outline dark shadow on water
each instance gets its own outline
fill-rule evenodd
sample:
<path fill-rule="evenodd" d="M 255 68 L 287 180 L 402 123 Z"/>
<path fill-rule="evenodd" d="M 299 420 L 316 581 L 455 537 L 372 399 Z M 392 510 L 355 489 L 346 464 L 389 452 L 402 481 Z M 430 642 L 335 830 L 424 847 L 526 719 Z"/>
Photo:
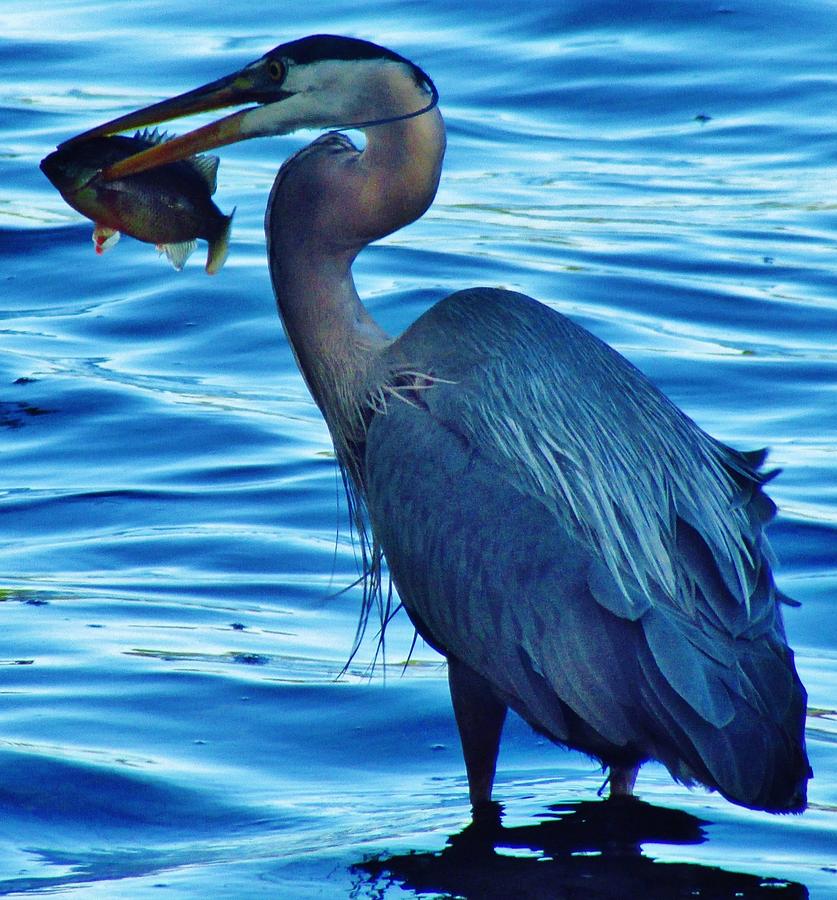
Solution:
<path fill-rule="evenodd" d="M 658 862 L 642 853 L 643 843 L 678 845 L 699 844 L 706 840 L 702 826 L 710 824 L 686 813 L 630 799 L 568 804 L 551 807 L 546 820 L 534 825 L 506 828 L 501 824 L 502 808 L 498 805 L 450 839 L 442 852 L 376 856 L 353 866 L 357 890 L 365 897 L 395 887 L 435 896 L 487 900 L 561 900 L 567 898 L 636 898 L 651 900 L 685 897 L 712 898 L 808 898 L 804 885 L 694 864 Z"/>

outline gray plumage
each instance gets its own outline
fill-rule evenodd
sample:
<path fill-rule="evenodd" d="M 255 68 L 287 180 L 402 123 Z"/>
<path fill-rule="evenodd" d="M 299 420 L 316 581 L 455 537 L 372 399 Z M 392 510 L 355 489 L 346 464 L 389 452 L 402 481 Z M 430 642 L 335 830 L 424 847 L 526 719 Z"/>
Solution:
<path fill-rule="evenodd" d="M 491 683 L 503 701 L 548 737 L 623 766 L 656 757 L 681 781 L 711 784 L 733 801 L 771 810 L 802 804 L 792 788 L 808 771 L 800 743 L 805 697 L 786 644 L 763 528 L 775 513 L 756 468 L 762 454 L 745 456 L 708 437 L 620 355 L 568 319 L 522 295 L 478 288 L 451 296 L 428 311 L 393 344 L 386 355 L 393 369 L 406 364 L 434 379 L 432 386 L 391 402 L 370 420 L 362 465 L 370 516 L 404 604 L 426 641 L 465 662 Z"/>
<path fill-rule="evenodd" d="M 639 764 L 657 758 L 680 782 L 704 784 L 743 806 L 778 811 L 804 809 L 809 769 L 804 745 L 805 697 L 785 637 L 764 529 L 776 512 L 763 490 L 762 453 L 739 453 L 706 435 L 621 356 L 559 313 L 523 295 L 483 288 L 460 292 L 438 303 L 393 341 L 366 312 L 354 287 L 351 265 L 363 246 L 421 217 L 436 195 L 445 148 L 445 131 L 434 84 L 420 68 L 392 51 L 355 39 L 319 35 L 281 45 L 233 75 L 92 129 L 76 141 L 227 105 L 257 104 L 110 167 L 102 178 L 120 177 L 248 137 L 351 124 L 366 131 L 366 147 L 361 152 L 344 136 L 326 134 L 292 157 L 277 175 L 265 218 L 271 276 L 281 319 L 301 371 L 330 429 L 369 570 L 368 602 L 380 591 L 381 551 L 417 630 L 447 658 L 450 686 L 474 808 L 490 801 L 503 719 L 509 706 L 552 740 L 587 752 L 609 767 L 611 794 L 630 794 Z"/>

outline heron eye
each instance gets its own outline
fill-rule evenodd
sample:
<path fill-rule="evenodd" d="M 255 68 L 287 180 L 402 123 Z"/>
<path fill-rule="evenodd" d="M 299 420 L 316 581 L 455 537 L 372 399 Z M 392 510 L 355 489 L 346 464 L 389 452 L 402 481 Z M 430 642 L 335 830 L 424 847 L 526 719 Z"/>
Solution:
<path fill-rule="evenodd" d="M 271 60 L 268 65 L 268 74 L 273 81 L 280 82 L 285 78 L 285 67 L 281 61 L 275 60 Z"/>

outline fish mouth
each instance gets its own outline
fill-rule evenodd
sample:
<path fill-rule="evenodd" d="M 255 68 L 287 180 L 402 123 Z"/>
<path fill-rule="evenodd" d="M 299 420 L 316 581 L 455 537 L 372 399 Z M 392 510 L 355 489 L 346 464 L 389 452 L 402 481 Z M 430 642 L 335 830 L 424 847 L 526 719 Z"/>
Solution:
<path fill-rule="evenodd" d="M 179 95 L 126 114 L 90 129 L 59 145 L 59 150 L 98 137 L 112 135 L 125 130 L 158 124 L 202 112 L 211 111 L 252 103 L 274 105 L 293 95 L 274 84 L 265 85 L 265 60 L 258 60 L 239 71 Z M 257 105 L 235 112 L 209 124 L 163 142 L 104 168 L 99 175 L 103 180 L 110 181 L 193 156 L 211 149 L 231 144 L 264 133 L 255 119 L 264 106 Z"/>
<path fill-rule="evenodd" d="M 53 185 L 57 187 L 57 183 L 61 173 L 58 159 L 60 155 L 60 151 L 56 150 L 42 159 L 39 165 L 42 172 Z"/>

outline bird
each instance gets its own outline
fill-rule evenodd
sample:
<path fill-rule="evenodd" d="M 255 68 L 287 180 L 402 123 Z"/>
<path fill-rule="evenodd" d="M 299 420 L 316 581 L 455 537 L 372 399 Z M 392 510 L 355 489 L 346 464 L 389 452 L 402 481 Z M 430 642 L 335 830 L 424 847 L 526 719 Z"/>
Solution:
<path fill-rule="evenodd" d="M 474 814 L 491 806 L 502 729 L 509 708 L 555 744 L 580 751 L 601 764 L 612 799 L 632 797 L 639 766 L 654 759 L 679 783 L 703 786 L 744 807 L 776 813 L 802 812 L 811 771 L 805 747 L 806 696 L 784 630 L 782 605 L 797 605 L 775 585 L 773 555 L 764 530 L 777 513 L 763 486 L 776 473 L 764 470 L 765 451 L 740 452 L 708 435 L 622 355 L 556 309 L 519 293 L 490 286 L 466 288 L 438 301 L 396 337 L 385 333 L 364 306 L 355 288 L 351 266 L 363 247 L 420 219 L 436 196 L 447 142 L 438 91 L 424 70 L 401 54 L 360 38 L 318 34 L 283 43 L 231 75 L 107 122 L 70 140 L 76 141 L 205 111 L 245 107 L 104 169 L 102 178 L 121 177 L 237 141 L 313 128 L 324 132 L 281 164 L 264 216 L 270 275 L 283 327 L 302 375 L 327 424 L 358 528 L 370 530 L 366 566 L 380 578 L 382 559 L 417 633 L 444 657 Z M 363 147 L 346 135 L 351 130 L 364 132 Z"/>

